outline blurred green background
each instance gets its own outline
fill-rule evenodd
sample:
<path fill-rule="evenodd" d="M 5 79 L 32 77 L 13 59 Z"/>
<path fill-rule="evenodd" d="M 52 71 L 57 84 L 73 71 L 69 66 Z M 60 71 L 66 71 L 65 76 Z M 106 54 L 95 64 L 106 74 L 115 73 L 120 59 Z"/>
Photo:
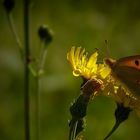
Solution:
<path fill-rule="evenodd" d="M 108 39 L 109 43 L 108 45 L 111 57 L 116 58 L 115 59 L 129 55 L 140 54 L 140 0 L 57 0 L 32 0 L 32 3 L 30 11 L 30 45 L 33 58 L 36 56 L 37 50 L 40 46 L 40 41 L 37 34 L 38 27 L 43 24 L 48 25 L 50 29 L 52 29 L 54 33 L 53 42 L 49 45 L 48 50 L 45 67 L 45 74 L 41 79 L 40 90 L 40 140 L 67 140 L 69 131 L 68 121 L 71 117 L 69 111 L 70 104 L 79 94 L 80 85 L 82 80 L 73 76 L 70 66 L 66 59 L 66 54 L 72 46 L 81 46 L 91 53 L 97 48 L 98 48 L 102 58 L 106 56 L 107 52 L 105 46 L 104 40 Z M 15 40 L 9 26 L 6 16 L 6 14 L 2 6 L 2 0 L 1 0 L 0 11 L 0 89 L 0 139 L 5 140 L 24 140 L 24 124 L 23 120 L 24 108 L 23 104 L 24 98 L 23 91 L 23 82 L 24 76 L 23 65 L 16 44 Z M 110 130 L 114 124 L 114 118 L 113 114 L 116 107 L 114 101 L 108 97 L 99 96 L 89 104 L 87 117 L 86 128 L 84 132 L 84 139 L 89 140 L 102 140 L 104 137 Z M 138 140 L 140 136 L 139 132 L 140 128 L 140 121 L 137 115 L 133 111 L 129 118 L 125 123 L 121 124 L 120 128 L 113 134 L 110 140 Z M 17 0 L 16 5 L 13 11 L 13 16 L 15 20 L 15 26 L 16 26 L 20 37 L 23 43 L 23 4 L 21 0 Z M 34 92 L 35 88 L 34 79 L 31 75 L 31 92 L 30 96 L 31 102 L 31 133 L 32 139 L 35 139 L 35 134 L 34 130 L 35 124 L 34 122 L 35 104 Z"/>

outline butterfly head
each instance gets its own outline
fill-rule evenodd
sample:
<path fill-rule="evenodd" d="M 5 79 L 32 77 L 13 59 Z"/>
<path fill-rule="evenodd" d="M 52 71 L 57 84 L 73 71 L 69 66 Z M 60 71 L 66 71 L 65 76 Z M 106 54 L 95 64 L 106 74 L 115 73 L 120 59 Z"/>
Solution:
<path fill-rule="evenodd" d="M 107 58 L 104 60 L 107 65 L 111 68 L 115 65 L 116 61 L 116 60 L 109 58 Z"/>

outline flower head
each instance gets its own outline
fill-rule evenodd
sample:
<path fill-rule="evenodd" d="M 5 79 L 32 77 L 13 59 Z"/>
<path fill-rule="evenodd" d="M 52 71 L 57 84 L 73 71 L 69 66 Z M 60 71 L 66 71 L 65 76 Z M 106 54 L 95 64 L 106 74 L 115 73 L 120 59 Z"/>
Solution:
<path fill-rule="evenodd" d="M 76 47 L 72 47 L 70 51 L 67 54 L 67 60 L 71 63 L 73 71 L 73 75 L 76 76 L 80 76 L 87 80 L 97 78 L 101 79 L 105 79 L 109 74 L 110 73 L 110 69 L 106 66 L 103 64 L 97 64 L 97 58 L 98 54 L 97 51 L 93 53 L 90 57 L 88 57 L 88 53 L 84 51 L 86 50 L 80 47 L 74 48 Z"/>
<path fill-rule="evenodd" d="M 102 89 L 104 95 L 107 96 L 112 97 L 117 103 L 121 104 L 125 107 L 129 107 L 134 110 L 135 110 L 138 115 L 140 116 L 140 99 L 139 99 L 131 94 L 129 90 L 122 85 L 112 74 L 112 72 L 111 70 L 106 64 L 102 63 L 97 63 L 98 52 L 97 51 L 90 55 L 92 56 L 88 57 L 88 53 L 83 49 L 80 47 L 72 47 L 68 53 L 67 54 L 67 59 L 70 63 L 72 67 L 74 76 L 81 76 L 84 80 L 89 81 L 89 82 L 85 84 L 88 88 L 84 88 L 84 93 L 85 91 L 87 95 L 88 92 L 91 93 L 93 87 L 95 91 L 95 87 L 92 84 L 92 79 L 95 86 L 97 82 L 97 86 L 100 89 Z M 97 87 L 96 90 L 97 92 L 99 91 Z"/>

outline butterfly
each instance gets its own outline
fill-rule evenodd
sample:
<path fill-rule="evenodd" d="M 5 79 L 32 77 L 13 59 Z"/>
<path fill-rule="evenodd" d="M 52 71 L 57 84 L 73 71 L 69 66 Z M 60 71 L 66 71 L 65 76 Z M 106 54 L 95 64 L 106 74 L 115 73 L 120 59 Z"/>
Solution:
<path fill-rule="evenodd" d="M 106 58 L 105 61 L 106 64 L 111 68 L 113 77 L 120 81 L 120 83 L 124 85 L 131 93 L 137 96 L 137 95 L 140 96 L 140 55 L 136 55 L 134 56 L 130 56 L 118 59 L 119 60 L 114 60 L 110 58 Z"/>

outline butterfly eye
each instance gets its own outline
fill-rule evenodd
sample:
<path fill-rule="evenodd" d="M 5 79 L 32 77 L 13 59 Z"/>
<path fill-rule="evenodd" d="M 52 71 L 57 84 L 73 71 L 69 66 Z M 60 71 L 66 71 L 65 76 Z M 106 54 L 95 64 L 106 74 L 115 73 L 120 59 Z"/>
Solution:
<path fill-rule="evenodd" d="M 138 66 L 139 66 L 139 61 L 137 60 L 135 60 L 135 65 Z"/>

